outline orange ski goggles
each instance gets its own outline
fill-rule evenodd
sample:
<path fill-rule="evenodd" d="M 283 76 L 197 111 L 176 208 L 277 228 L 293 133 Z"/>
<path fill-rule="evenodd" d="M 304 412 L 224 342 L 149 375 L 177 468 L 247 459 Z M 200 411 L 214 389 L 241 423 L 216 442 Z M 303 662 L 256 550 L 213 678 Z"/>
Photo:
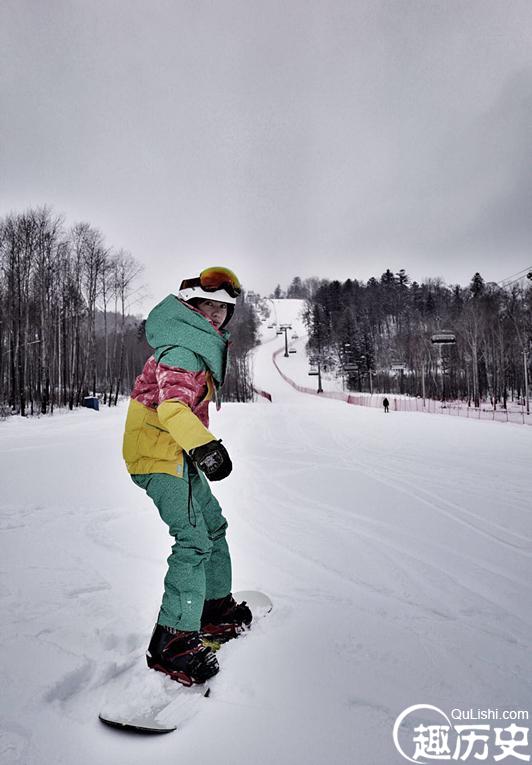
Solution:
<path fill-rule="evenodd" d="M 205 269 L 200 273 L 199 278 L 189 279 L 183 281 L 181 288 L 200 286 L 204 290 L 208 292 L 214 292 L 223 288 L 231 297 L 236 298 L 241 294 L 241 285 L 236 275 L 230 269 L 223 267 L 211 267 Z"/>

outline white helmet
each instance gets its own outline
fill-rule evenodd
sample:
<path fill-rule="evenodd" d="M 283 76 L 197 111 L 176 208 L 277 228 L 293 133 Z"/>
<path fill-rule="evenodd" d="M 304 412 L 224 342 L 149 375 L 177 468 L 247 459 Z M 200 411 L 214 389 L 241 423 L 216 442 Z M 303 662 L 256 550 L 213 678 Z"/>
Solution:
<path fill-rule="evenodd" d="M 241 286 L 237 276 L 231 270 L 224 267 L 212 267 L 203 270 L 198 277 L 183 280 L 180 287 L 177 297 L 186 303 L 197 299 L 204 300 L 214 300 L 227 304 L 227 315 L 220 328 L 222 328 L 229 322 L 233 315 L 238 297 L 241 293 Z"/>
<path fill-rule="evenodd" d="M 241 293 L 241 286 L 237 276 L 229 268 L 216 266 L 203 269 L 198 277 L 183 280 L 178 295 L 179 298 L 187 302 L 194 298 L 215 300 L 235 306 L 238 295 Z"/>

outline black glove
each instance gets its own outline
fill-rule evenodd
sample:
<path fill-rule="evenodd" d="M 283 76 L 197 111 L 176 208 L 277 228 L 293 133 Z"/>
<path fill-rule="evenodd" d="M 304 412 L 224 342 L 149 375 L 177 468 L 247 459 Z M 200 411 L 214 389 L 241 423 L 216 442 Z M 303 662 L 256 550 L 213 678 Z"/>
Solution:
<path fill-rule="evenodd" d="M 192 449 L 189 454 L 195 465 L 203 471 L 209 480 L 214 481 L 221 480 L 228 476 L 232 470 L 232 462 L 226 449 L 220 440 L 213 440 L 204 445 Z"/>

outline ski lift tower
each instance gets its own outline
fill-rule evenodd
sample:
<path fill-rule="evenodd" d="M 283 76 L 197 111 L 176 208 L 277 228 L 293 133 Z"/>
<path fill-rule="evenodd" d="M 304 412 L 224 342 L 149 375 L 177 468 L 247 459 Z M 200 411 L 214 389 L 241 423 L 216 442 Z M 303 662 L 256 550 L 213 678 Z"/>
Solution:
<path fill-rule="evenodd" d="M 289 358 L 288 343 L 288 330 L 291 330 L 292 328 L 291 324 L 280 324 L 276 334 L 280 335 L 284 333 L 285 337 L 285 350 L 284 357 Z"/>
<path fill-rule="evenodd" d="M 442 354 L 442 346 L 456 345 L 456 334 L 449 330 L 438 330 L 432 335 L 431 340 L 432 344 L 438 346 L 439 350 L 439 358 L 442 381 L 442 401 L 445 400 L 444 377 Z"/>

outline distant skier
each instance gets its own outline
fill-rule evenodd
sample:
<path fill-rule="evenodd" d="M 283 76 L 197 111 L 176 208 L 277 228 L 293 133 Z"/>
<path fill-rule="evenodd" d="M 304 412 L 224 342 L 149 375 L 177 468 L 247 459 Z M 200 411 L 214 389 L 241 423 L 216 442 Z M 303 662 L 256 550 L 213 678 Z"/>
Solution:
<path fill-rule="evenodd" d="M 232 317 L 240 287 L 237 277 L 228 268 L 207 268 L 196 278 L 184 280 L 177 295 L 170 294 L 151 311 L 146 322 L 146 338 L 154 351 L 134 385 L 125 428 L 123 453 L 131 478 L 152 499 L 175 541 L 168 563 L 161 608 L 147 651 L 147 665 L 186 685 L 202 682 L 217 673 L 219 668 L 215 653 L 201 639 L 223 642 L 238 635 L 253 618 L 246 603 L 237 604 L 231 594 L 231 561 L 226 539 L 227 523 L 206 479 L 216 481 L 227 477 L 233 468 L 226 447 L 208 429 L 208 405 L 214 397 L 219 408 L 219 392 L 225 377 L 229 333 L 224 328 Z"/>
<path fill-rule="evenodd" d="M 384 412 L 387 413 L 389 412 L 389 400 L 385 397 L 383 400 L 383 402 Z"/>

